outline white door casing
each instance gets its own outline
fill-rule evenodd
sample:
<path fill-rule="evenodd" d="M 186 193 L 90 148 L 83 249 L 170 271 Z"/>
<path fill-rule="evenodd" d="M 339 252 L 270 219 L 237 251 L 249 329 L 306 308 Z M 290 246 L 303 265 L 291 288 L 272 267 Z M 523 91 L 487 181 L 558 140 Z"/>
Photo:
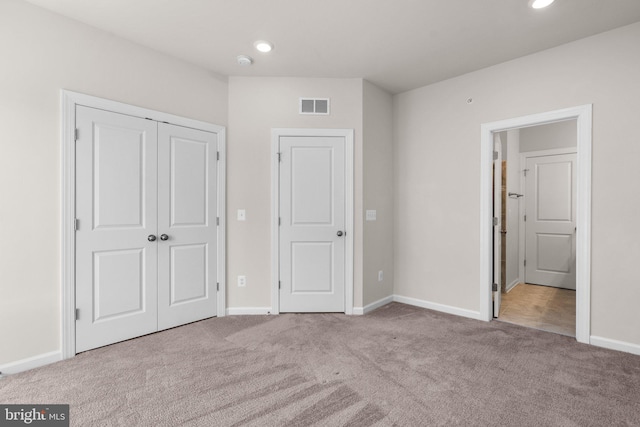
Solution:
<path fill-rule="evenodd" d="M 216 312 L 217 248 L 217 182 L 217 139 L 214 133 L 163 123 L 159 123 L 158 138 L 158 305 L 158 329 L 161 330 L 214 316 Z"/>
<path fill-rule="evenodd" d="M 76 284 L 76 306 L 80 313 L 76 328 L 77 352 L 157 331 L 157 243 L 148 241 L 148 235 L 155 235 L 157 227 L 156 171 L 157 159 L 157 123 L 142 119 L 79 106 L 77 110 L 77 125 L 79 138 L 76 144 L 77 170 L 76 174 L 78 230 L 76 234 Z"/>
<path fill-rule="evenodd" d="M 493 260 L 492 237 L 492 186 L 491 175 L 493 144 L 493 134 L 499 132 L 531 126 L 547 124 L 565 120 L 576 120 L 577 130 L 577 146 L 576 245 L 576 341 L 590 344 L 591 266 L 591 192 L 592 104 L 585 105 L 482 124 L 481 132 L 480 203 L 480 245 L 479 318 L 487 321 L 492 319 L 492 276 L 491 272 Z"/>
<path fill-rule="evenodd" d="M 493 317 L 498 317 L 500 312 L 501 298 L 501 273 L 502 237 L 501 233 L 502 227 L 502 152 L 502 146 L 500 136 L 496 133 L 494 136 L 494 160 L 493 164 L 494 170 L 494 181 L 493 186 L 494 190 L 493 201 L 493 213 L 494 219 L 493 236 L 494 248 L 493 285 L 495 288 L 493 292 Z"/>
<path fill-rule="evenodd" d="M 213 184 L 213 223 L 218 223 L 217 238 L 212 244 L 214 264 L 208 267 L 210 280 L 209 290 L 213 293 L 213 312 L 220 316 L 225 316 L 225 286 L 218 288 L 216 284 L 225 282 L 225 259 L 224 261 L 226 211 L 224 191 L 225 185 L 225 128 L 216 125 L 78 93 L 62 90 L 61 95 L 62 119 L 61 131 L 62 149 L 61 238 L 61 292 L 61 339 L 62 357 L 66 359 L 85 349 L 76 345 L 76 332 L 80 333 L 76 319 L 76 268 L 82 269 L 85 261 L 76 260 L 76 254 L 81 248 L 82 242 L 76 242 L 76 234 L 86 230 L 88 223 L 86 219 L 81 219 L 81 208 L 76 206 L 80 193 L 95 184 L 87 185 L 81 177 L 81 166 L 77 164 L 83 155 L 82 148 L 76 153 L 76 136 L 82 139 L 87 133 L 77 129 L 76 112 L 85 106 L 111 114 L 128 117 L 124 133 L 146 150 L 136 154 L 131 146 L 127 146 L 123 153 L 131 154 L 118 160 L 119 173 L 110 175 L 102 170 L 102 183 L 120 184 L 134 175 L 136 158 L 155 157 L 156 161 L 145 168 L 141 175 L 158 175 L 152 170 L 157 167 L 157 153 L 151 154 L 145 145 L 140 143 L 140 132 L 135 136 L 137 126 L 145 129 L 145 142 L 152 139 L 157 140 L 146 126 L 157 127 L 159 122 L 177 124 L 176 128 L 189 131 L 196 129 L 205 131 L 215 136 L 218 150 L 218 162 L 206 173 L 213 174 L 209 182 Z M 144 212 L 145 230 L 144 235 L 146 244 L 134 245 L 132 254 L 126 252 L 113 254 L 103 251 L 96 255 L 102 271 L 96 269 L 96 274 L 103 284 L 121 281 L 123 277 L 131 282 L 135 282 L 135 275 L 127 273 L 135 264 L 133 253 L 145 254 L 140 263 L 143 267 L 133 268 L 134 272 L 145 268 L 145 276 L 139 279 L 139 283 L 144 283 L 146 293 L 139 299 L 144 301 L 143 309 L 131 308 L 130 301 L 115 301 L 113 295 L 122 295 L 117 288 L 112 292 L 102 292 L 102 305 L 99 309 L 100 323 L 133 316 L 142 317 L 140 311 L 145 310 L 149 314 L 148 318 L 154 317 L 152 331 L 147 318 L 139 322 L 133 327 L 141 330 L 129 334 L 137 336 L 157 330 L 158 317 L 150 314 L 158 305 L 157 289 L 147 289 L 147 282 L 151 279 L 157 283 L 157 265 L 151 268 L 148 259 L 154 259 L 157 264 L 157 251 L 160 240 L 155 240 L 156 246 L 146 239 L 150 234 L 151 229 L 155 229 L 157 239 L 159 223 L 153 224 L 147 213 L 157 220 L 157 202 L 141 208 Z M 117 222 L 134 222 L 134 226 L 128 226 L 131 230 L 136 231 L 135 222 L 127 219 L 132 216 L 131 212 L 109 208 L 109 195 L 114 192 L 106 186 L 102 192 L 105 196 L 102 205 L 102 222 L 110 220 L 122 228 Z M 130 203 L 141 187 L 146 189 L 143 198 L 157 197 L 157 191 L 147 191 L 146 186 L 152 181 L 147 177 L 145 182 L 141 177 L 139 185 L 133 184 L 123 191 L 118 191 L 122 203 L 129 206 L 129 210 L 135 212 Z M 103 165 L 114 162 L 116 150 L 103 149 Z M 86 310 L 79 307 L 79 320 L 92 318 Z M 118 263 L 126 267 L 119 271 L 110 267 Z M 185 289 L 177 290 L 177 295 L 185 297 Z M 106 126 L 101 136 L 108 136 Z M 126 339 L 121 336 L 111 341 Z M 114 331 L 127 328 L 115 327 Z M 116 126 L 111 133 L 119 131 Z M 117 227 L 113 226 L 111 231 L 117 231 Z M 102 227 L 99 231 L 106 231 L 106 227 Z M 199 298 L 185 298 L 192 301 Z M 76 190 L 76 181 L 80 181 Z M 117 237 L 117 233 L 110 233 Z"/>
<path fill-rule="evenodd" d="M 353 306 L 353 130 L 313 129 L 273 129 L 272 134 L 272 147 L 274 158 L 272 179 L 274 220 L 272 230 L 273 252 L 273 282 L 272 312 L 344 312 L 352 315 Z"/>
<path fill-rule="evenodd" d="M 535 153 L 540 155 L 526 153 L 525 200 L 525 261 L 525 281 L 529 283 L 576 290 L 576 276 L 575 272 L 576 258 L 575 236 L 576 226 L 576 152 L 564 154 L 553 154 Z"/>

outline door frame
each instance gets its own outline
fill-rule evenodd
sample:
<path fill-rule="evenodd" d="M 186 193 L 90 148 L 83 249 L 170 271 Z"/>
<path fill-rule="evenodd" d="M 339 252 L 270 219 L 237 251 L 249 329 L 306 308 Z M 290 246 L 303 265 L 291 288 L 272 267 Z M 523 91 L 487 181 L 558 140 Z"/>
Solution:
<path fill-rule="evenodd" d="M 519 258 L 518 263 L 519 278 L 521 278 L 523 282 L 526 282 L 526 277 L 524 263 L 526 252 L 526 223 L 524 219 L 525 204 L 521 203 L 519 205 L 518 220 Z M 577 159 L 577 147 L 565 147 L 563 148 L 559 148 L 544 150 L 525 152 L 520 153 L 520 165 L 526 165 L 527 159 L 535 157 L 568 154 L 576 154 Z M 526 195 L 526 181 L 521 179 L 520 184 L 520 194 Z M 575 163 L 579 163 L 578 159 Z"/>
<path fill-rule="evenodd" d="M 218 134 L 218 149 L 220 156 L 218 167 L 217 202 L 219 222 L 217 249 L 217 282 L 222 285 L 217 288 L 216 316 L 221 317 L 225 315 L 226 296 L 226 256 L 225 252 L 226 229 L 225 184 L 226 170 L 226 131 L 225 127 L 110 100 L 70 91 L 62 89 L 60 93 L 61 124 L 60 128 L 61 154 L 61 206 L 60 210 L 61 226 L 60 284 L 61 288 L 60 313 L 60 345 L 63 359 L 73 358 L 76 354 L 75 331 L 75 220 L 76 216 L 75 205 L 76 198 L 75 185 L 76 176 L 75 139 L 75 114 L 77 105 L 90 107 L 141 118 L 147 118 L 160 122 L 164 122 Z"/>
<path fill-rule="evenodd" d="M 345 245 L 345 314 L 349 315 L 353 314 L 354 283 L 353 277 L 354 273 L 354 129 L 310 129 L 288 128 L 271 128 L 271 210 L 272 214 L 271 223 L 271 269 L 272 273 L 271 282 L 271 314 L 279 314 L 280 310 L 279 291 L 280 260 L 279 243 L 279 219 L 280 215 L 279 208 L 280 193 L 279 168 L 279 140 L 281 136 L 320 137 L 344 137 L 345 141 Z"/>
<path fill-rule="evenodd" d="M 591 292 L 591 193 L 592 143 L 592 103 L 580 106 L 481 124 L 480 207 L 480 318 L 489 322 L 492 318 L 492 286 L 491 267 L 493 260 L 491 233 L 493 229 L 491 205 L 492 195 L 491 169 L 493 160 L 493 133 L 575 119 L 577 123 L 577 149 L 576 252 L 576 341 L 590 344 Z"/>

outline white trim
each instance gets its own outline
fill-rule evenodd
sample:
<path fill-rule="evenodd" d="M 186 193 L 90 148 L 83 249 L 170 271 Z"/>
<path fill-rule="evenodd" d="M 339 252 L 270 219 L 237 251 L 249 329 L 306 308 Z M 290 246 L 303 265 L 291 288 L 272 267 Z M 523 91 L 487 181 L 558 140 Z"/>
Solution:
<path fill-rule="evenodd" d="M 625 352 L 637 355 L 640 355 L 640 345 L 621 341 L 605 338 L 597 336 L 590 336 L 590 342 L 592 345 L 609 349 L 614 350 Z"/>
<path fill-rule="evenodd" d="M 4 375 L 10 375 L 36 368 L 63 360 L 62 353 L 61 351 L 55 351 L 47 353 L 16 361 L 0 366 L 0 371 L 4 377 Z"/>
<path fill-rule="evenodd" d="M 521 283 L 519 277 L 512 282 L 512 283 L 507 286 L 506 285 L 505 292 L 507 293 L 514 289 L 515 287 Z"/>
<path fill-rule="evenodd" d="M 271 133 L 271 209 L 272 213 L 271 228 L 271 259 L 272 283 L 271 290 L 272 314 L 279 314 L 279 228 L 278 223 L 279 215 L 279 163 L 278 159 L 279 141 L 280 136 L 316 136 L 345 137 L 345 143 L 345 221 L 345 259 L 345 314 L 350 315 L 354 314 L 353 302 L 354 298 L 354 129 L 306 129 L 272 128 Z"/>
<path fill-rule="evenodd" d="M 363 315 L 373 311 L 377 309 L 394 301 L 394 297 L 395 296 L 391 295 L 386 297 L 362 307 L 354 307 L 353 312 L 354 315 Z"/>
<path fill-rule="evenodd" d="M 393 301 L 419 307 L 433 310 L 446 313 L 478 320 L 485 320 L 478 311 L 474 311 L 451 306 L 419 299 L 397 295 L 393 295 Z"/>
<path fill-rule="evenodd" d="M 218 244 L 217 249 L 218 253 L 217 266 L 217 274 L 218 272 L 217 282 L 219 286 L 217 297 L 217 302 L 216 313 L 217 317 L 224 317 L 226 314 L 226 221 L 226 129 L 222 128 L 218 133 L 218 148 L 219 156 L 218 169 L 217 200 L 219 222 L 218 231 Z"/>
<path fill-rule="evenodd" d="M 591 244 L 591 180 L 592 128 L 592 104 L 586 105 L 483 124 L 481 128 L 480 225 L 480 279 L 479 287 L 480 307 L 480 319 L 488 321 L 492 319 L 491 265 L 492 259 L 491 234 L 491 212 L 490 203 L 492 196 L 491 173 L 493 142 L 492 133 L 574 119 L 577 120 L 577 196 L 576 275 L 576 340 L 585 344 L 590 342 Z"/>
<path fill-rule="evenodd" d="M 518 269 L 519 277 L 523 278 L 522 282 L 526 283 L 526 269 L 524 265 L 524 262 L 526 254 L 526 228 L 527 224 L 524 220 L 524 217 L 526 209 L 526 203 L 518 203 L 518 243 L 519 247 L 518 256 Z M 566 147 L 564 148 L 560 148 L 544 150 L 525 152 L 520 152 L 519 164 L 522 172 L 526 167 L 526 163 L 529 158 L 568 154 L 573 154 L 577 153 L 577 147 Z M 520 179 L 520 194 L 524 195 L 524 200 L 526 200 L 526 179 Z"/>
<path fill-rule="evenodd" d="M 230 307 L 226 309 L 226 314 L 231 316 L 236 315 L 268 315 L 273 314 L 271 307 Z"/>
<path fill-rule="evenodd" d="M 157 111 L 78 93 L 62 89 L 61 94 L 61 216 L 61 257 L 60 261 L 61 305 L 60 344 L 62 358 L 66 359 L 75 356 L 75 218 L 75 118 L 76 105 L 80 105 L 158 121 L 211 132 L 218 135 L 218 148 L 221 153 L 218 168 L 218 199 L 221 204 L 219 214 L 221 231 L 218 249 L 218 281 L 222 285 L 217 297 L 217 313 L 222 317 L 225 313 L 226 298 L 225 285 L 226 281 L 225 222 L 225 202 L 226 198 L 225 169 L 226 155 L 225 128 L 221 126 Z"/>

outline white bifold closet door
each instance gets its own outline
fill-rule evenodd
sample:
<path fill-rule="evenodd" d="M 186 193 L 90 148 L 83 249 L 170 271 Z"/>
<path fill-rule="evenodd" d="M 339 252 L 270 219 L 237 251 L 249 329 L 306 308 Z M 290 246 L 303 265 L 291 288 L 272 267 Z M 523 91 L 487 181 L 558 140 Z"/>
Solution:
<path fill-rule="evenodd" d="M 76 351 L 80 352 L 216 315 L 217 239 L 217 160 L 217 136 L 212 133 L 101 110 L 78 106 L 76 112 L 78 138 L 76 142 L 76 215 L 78 220 L 76 235 Z"/>

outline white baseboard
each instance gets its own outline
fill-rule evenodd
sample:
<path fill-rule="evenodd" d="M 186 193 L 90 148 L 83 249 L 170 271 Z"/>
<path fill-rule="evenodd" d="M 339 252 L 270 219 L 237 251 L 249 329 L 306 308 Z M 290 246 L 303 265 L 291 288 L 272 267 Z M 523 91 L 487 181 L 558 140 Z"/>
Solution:
<path fill-rule="evenodd" d="M 55 351 L 43 354 L 20 360 L 6 364 L 0 366 L 0 371 L 3 376 L 14 374 L 36 368 L 60 361 L 63 359 L 61 351 Z"/>
<path fill-rule="evenodd" d="M 272 314 L 272 307 L 230 307 L 226 309 L 226 315 L 267 315 Z"/>
<path fill-rule="evenodd" d="M 512 283 L 507 286 L 506 285 L 505 291 L 508 292 L 509 292 L 514 288 L 520 283 L 519 278 L 515 280 Z"/>
<path fill-rule="evenodd" d="M 460 308 L 432 302 L 408 297 L 397 295 L 393 295 L 393 301 L 415 306 L 434 310 L 446 313 L 474 319 L 478 320 L 482 320 L 480 312 Z"/>
<path fill-rule="evenodd" d="M 391 295 L 369 304 L 364 307 L 353 307 L 353 315 L 361 315 L 366 314 L 378 308 L 390 303 L 394 301 L 394 297 L 395 296 Z"/>
<path fill-rule="evenodd" d="M 621 341 L 606 338 L 595 336 L 590 336 L 590 344 L 596 346 L 619 351 L 640 355 L 640 345 Z"/>

